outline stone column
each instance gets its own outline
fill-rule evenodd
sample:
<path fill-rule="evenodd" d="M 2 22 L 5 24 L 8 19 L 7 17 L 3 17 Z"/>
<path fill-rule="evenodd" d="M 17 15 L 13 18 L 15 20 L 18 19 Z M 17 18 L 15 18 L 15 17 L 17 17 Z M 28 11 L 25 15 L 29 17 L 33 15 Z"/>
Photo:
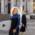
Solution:
<path fill-rule="evenodd" d="M 7 14 L 8 14 L 8 0 L 4 0 L 4 13 Z"/>
<path fill-rule="evenodd" d="M 1 0 L 1 14 L 4 14 L 4 0 Z"/>

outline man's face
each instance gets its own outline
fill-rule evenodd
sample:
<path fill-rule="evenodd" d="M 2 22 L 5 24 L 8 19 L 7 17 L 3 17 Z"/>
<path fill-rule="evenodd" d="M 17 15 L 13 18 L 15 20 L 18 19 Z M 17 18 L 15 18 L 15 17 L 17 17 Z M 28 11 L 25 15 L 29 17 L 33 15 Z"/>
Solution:
<path fill-rule="evenodd" d="M 17 13 L 17 9 L 15 7 L 12 13 L 15 14 Z"/>

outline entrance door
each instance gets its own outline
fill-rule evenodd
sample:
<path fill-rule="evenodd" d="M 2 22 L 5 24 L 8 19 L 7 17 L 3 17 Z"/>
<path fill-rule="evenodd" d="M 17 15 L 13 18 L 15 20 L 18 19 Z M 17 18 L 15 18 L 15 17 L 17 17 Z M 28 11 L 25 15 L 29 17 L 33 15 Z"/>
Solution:
<path fill-rule="evenodd" d="M 10 14 L 10 0 L 8 0 L 8 14 Z"/>

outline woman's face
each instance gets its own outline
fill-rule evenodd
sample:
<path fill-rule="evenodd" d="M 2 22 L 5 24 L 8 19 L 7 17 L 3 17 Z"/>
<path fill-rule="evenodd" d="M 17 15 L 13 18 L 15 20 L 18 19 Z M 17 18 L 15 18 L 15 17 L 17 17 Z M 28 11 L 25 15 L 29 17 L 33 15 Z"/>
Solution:
<path fill-rule="evenodd" d="M 14 8 L 13 12 L 12 13 L 12 14 L 16 14 L 17 12 L 17 8 Z"/>

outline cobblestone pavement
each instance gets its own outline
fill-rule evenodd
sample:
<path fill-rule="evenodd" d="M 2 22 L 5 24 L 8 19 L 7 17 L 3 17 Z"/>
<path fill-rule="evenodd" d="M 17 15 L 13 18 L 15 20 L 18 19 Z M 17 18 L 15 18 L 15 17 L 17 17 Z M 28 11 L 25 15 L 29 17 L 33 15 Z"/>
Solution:
<path fill-rule="evenodd" d="M 26 32 L 22 35 L 35 35 L 35 20 L 27 20 L 27 25 Z M 9 35 L 7 34 L 9 33 L 5 32 L 0 31 L 0 35 Z"/>

